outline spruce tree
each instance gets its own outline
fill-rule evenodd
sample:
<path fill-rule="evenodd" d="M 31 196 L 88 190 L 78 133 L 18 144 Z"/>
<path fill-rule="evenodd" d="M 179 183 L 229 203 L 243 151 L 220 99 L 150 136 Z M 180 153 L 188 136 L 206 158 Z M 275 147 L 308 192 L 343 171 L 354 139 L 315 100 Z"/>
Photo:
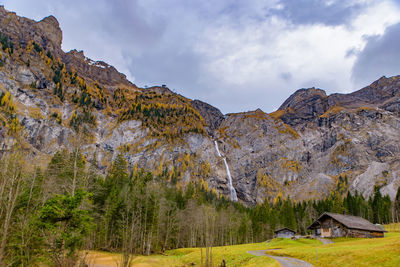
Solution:
<path fill-rule="evenodd" d="M 382 195 L 379 187 L 375 187 L 374 191 L 374 195 L 372 199 L 370 201 L 372 210 L 373 218 L 373 223 L 382 223 L 383 218 L 382 217 L 383 213 L 382 212 Z"/>
<path fill-rule="evenodd" d="M 397 192 L 394 203 L 394 214 L 396 222 L 400 222 L 400 187 L 399 185 Z"/>
<path fill-rule="evenodd" d="M 280 214 L 281 224 L 286 227 L 290 228 L 294 230 L 297 230 L 297 225 L 294 211 L 292 202 L 290 198 L 289 198 L 285 200 L 284 200 L 282 205 Z"/>
<path fill-rule="evenodd" d="M 340 195 L 338 191 L 337 191 L 333 194 L 332 201 L 332 212 L 342 214 L 345 210 L 343 206 L 343 203 Z"/>

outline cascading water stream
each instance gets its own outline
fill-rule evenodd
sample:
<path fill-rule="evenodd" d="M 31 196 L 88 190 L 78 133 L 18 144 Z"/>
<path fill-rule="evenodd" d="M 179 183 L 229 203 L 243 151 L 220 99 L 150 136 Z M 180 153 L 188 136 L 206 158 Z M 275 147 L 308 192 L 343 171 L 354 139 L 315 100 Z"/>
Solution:
<path fill-rule="evenodd" d="M 238 201 L 237 194 L 235 189 L 233 186 L 232 179 L 228 164 L 227 165 L 226 157 L 222 156 L 222 155 L 220 152 L 217 141 L 214 141 L 217 153 L 219 157 L 223 158 L 224 163 L 226 168 L 226 170 L 228 177 L 228 182 L 230 193 L 230 199 L 233 201 Z"/>

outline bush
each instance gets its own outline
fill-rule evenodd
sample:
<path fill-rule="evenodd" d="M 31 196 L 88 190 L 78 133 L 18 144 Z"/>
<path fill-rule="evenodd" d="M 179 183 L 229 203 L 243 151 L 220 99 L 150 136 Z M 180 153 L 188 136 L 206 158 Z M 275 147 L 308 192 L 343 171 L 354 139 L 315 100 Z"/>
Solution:
<path fill-rule="evenodd" d="M 33 44 L 35 51 L 37 51 L 39 54 L 42 50 L 43 49 L 39 46 L 41 45 L 39 45 L 35 42 L 33 42 Z"/>
<path fill-rule="evenodd" d="M 70 120 L 69 125 L 74 128 L 75 131 L 78 132 L 81 125 L 85 123 L 93 125 L 96 125 L 96 120 L 95 115 L 94 115 L 89 111 L 86 110 L 82 113 L 75 111 L 73 113 Z"/>
<path fill-rule="evenodd" d="M 62 119 L 60 114 L 56 112 L 53 112 L 51 115 L 51 117 L 55 119 L 59 125 L 60 124 L 62 123 Z"/>
<path fill-rule="evenodd" d="M 54 72 L 53 80 L 55 84 L 57 84 L 61 82 L 61 70 L 59 69 L 55 69 Z"/>
<path fill-rule="evenodd" d="M 13 49 L 14 47 L 13 43 L 12 43 L 7 35 L 0 33 L 0 42 L 2 46 L 2 48 L 5 52 L 8 48 L 8 50 L 10 54 L 13 53 Z"/>
<path fill-rule="evenodd" d="M 51 53 L 49 52 L 51 51 L 47 51 L 46 56 L 52 60 L 53 60 L 53 57 Z"/>
<path fill-rule="evenodd" d="M 60 83 L 58 83 L 56 88 L 54 90 L 54 94 L 58 96 L 61 101 L 65 100 L 64 99 L 65 93 L 62 87 L 62 84 Z"/>

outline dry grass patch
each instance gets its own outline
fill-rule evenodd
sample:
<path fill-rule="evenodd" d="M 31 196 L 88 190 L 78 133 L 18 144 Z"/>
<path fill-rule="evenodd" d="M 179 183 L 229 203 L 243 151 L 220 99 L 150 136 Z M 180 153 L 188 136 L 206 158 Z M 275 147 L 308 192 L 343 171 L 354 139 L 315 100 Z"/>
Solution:
<path fill-rule="evenodd" d="M 342 111 L 343 109 L 344 111 L 344 108 L 340 106 L 334 106 L 330 108 L 329 108 L 326 112 L 319 117 L 323 118 L 327 118 L 331 116 L 331 115 L 335 115 Z"/>

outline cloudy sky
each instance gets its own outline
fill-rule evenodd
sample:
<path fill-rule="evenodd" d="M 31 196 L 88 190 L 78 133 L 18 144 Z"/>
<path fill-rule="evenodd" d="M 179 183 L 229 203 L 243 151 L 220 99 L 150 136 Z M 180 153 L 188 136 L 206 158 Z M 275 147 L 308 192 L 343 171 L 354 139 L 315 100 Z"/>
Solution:
<path fill-rule="evenodd" d="M 140 86 L 165 84 L 176 92 L 188 97 L 205 101 L 219 108 L 225 113 L 252 110 L 260 108 L 267 112 L 275 110 L 291 93 L 300 88 L 316 87 L 324 89 L 327 93 L 355 91 L 384 75 L 389 76 L 400 74 L 400 0 L 105 0 L 0 0 L 0 4 L 20 15 L 38 20 L 51 14 L 59 20 L 63 33 L 63 48 L 66 52 L 72 49 L 84 50 L 86 56 L 95 60 L 103 60 L 127 75 L 130 80 Z"/>

